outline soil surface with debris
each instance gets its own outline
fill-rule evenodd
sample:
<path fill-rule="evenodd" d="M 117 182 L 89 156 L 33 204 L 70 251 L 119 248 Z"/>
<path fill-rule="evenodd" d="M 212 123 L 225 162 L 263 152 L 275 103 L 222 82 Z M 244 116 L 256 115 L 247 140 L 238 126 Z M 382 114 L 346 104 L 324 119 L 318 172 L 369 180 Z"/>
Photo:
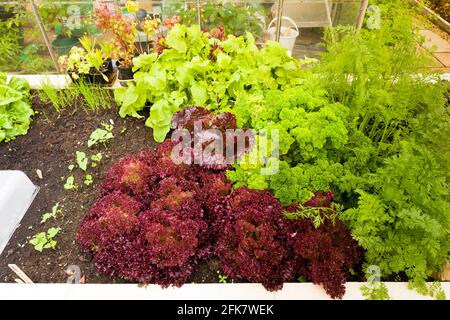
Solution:
<path fill-rule="evenodd" d="M 28 134 L 8 143 L 0 143 L 0 170 L 22 170 L 40 189 L 34 201 L 0 257 L 0 282 L 14 282 L 17 277 L 7 265 L 15 264 L 20 268 L 36 283 L 57 283 L 66 282 L 69 277 L 66 271 L 69 266 L 78 265 L 86 283 L 115 283 L 126 282 L 122 279 L 108 277 L 98 273 L 90 256 L 82 252 L 76 242 L 75 237 L 80 221 L 97 198 L 97 189 L 107 169 L 121 158 L 157 146 L 152 137 L 152 131 L 144 125 L 143 119 L 127 118 L 123 119 L 119 117 L 116 105 L 112 101 L 110 109 L 95 111 L 87 111 L 80 107 L 80 103 L 76 100 L 72 109 L 56 112 L 52 106 L 42 102 L 36 94 L 33 99 L 33 109 L 37 111 Z M 56 250 L 48 249 L 41 252 L 36 251 L 29 241 L 36 234 L 51 227 L 61 227 L 61 232 L 56 236 L 57 244 Z M 91 133 L 96 129 L 102 127 L 102 123 L 114 124 L 114 138 L 104 145 L 97 145 L 88 149 L 87 142 Z M 101 151 L 104 157 L 96 168 L 89 166 L 86 173 L 76 167 L 71 173 L 67 167 L 76 165 L 75 151 L 84 151 L 88 157 Z M 217 282 L 217 262 L 211 261 L 198 267 L 190 282 Z M 39 223 L 43 214 L 50 211 L 57 202 L 62 209 L 64 216 L 49 220 L 44 224 Z M 65 179 L 70 175 L 74 176 L 78 191 L 64 190 Z M 92 175 L 94 183 L 88 187 L 82 183 L 86 174 Z"/>

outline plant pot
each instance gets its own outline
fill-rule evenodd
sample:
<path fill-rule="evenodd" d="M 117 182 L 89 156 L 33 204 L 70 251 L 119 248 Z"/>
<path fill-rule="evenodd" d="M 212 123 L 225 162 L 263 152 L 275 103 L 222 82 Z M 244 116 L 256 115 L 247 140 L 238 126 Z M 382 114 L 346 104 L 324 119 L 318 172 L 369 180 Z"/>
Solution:
<path fill-rule="evenodd" d="M 118 75 L 119 83 L 123 86 L 127 87 L 129 82 L 134 82 L 133 78 L 134 72 L 132 71 L 132 67 L 122 67 L 120 64 L 120 62 L 118 62 L 118 67 L 117 65 L 118 71 Z"/>
<path fill-rule="evenodd" d="M 92 68 L 90 74 L 89 74 L 91 82 L 91 83 L 106 86 L 111 86 L 115 81 L 117 77 L 117 73 L 114 67 L 111 59 L 108 59 L 104 64 L 102 67 L 102 73 L 98 72 L 96 69 Z M 106 76 L 108 80 L 107 80 L 102 76 L 104 75 Z"/>
<path fill-rule="evenodd" d="M 70 37 L 70 38 L 59 35 L 58 35 L 54 41 L 52 43 L 52 47 L 53 49 L 59 56 L 68 54 L 73 46 L 78 46 L 79 44 L 79 39 L 75 37 Z"/>
<path fill-rule="evenodd" d="M 10 9 L 5 6 L 0 6 L 0 21 L 5 21 L 14 17 L 15 15 L 14 11 Z"/>
<path fill-rule="evenodd" d="M 90 73 L 88 74 L 79 74 L 77 79 L 74 79 L 70 72 L 69 75 L 74 83 L 84 82 L 86 83 L 98 85 L 103 86 L 112 86 L 115 81 L 116 81 L 117 77 L 117 72 L 114 68 L 111 59 L 108 59 L 102 68 L 103 72 L 99 72 L 96 68 L 91 68 Z M 108 78 L 107 80 L 102 76 L 104 75 Z"/>

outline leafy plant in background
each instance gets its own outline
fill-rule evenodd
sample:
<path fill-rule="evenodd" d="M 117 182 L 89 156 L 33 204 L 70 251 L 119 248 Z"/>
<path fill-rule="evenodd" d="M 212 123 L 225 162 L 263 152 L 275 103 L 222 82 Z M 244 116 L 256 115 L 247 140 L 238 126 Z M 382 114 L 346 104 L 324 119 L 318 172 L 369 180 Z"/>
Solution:
<path fill-rule="evenodd" d="M 24 16 L 22 12 L 22 7 L 19 5 L 7 5 L 9 4 L 0 6 L 2 15 L 0 22 L 0 71 L 9 72 L 11 67 L 17 64 L 17 56 L 19 56 L 22 49 L 23 33 Z"/>
<path fill-rule="evenodd" d="M 263 5 L 256 3 L 248 3 L 226 2 L 222 0 L 209 0 L 201 6 L 202 28 L 209 31 L 223 25 L 226 34 L 237 36 L 245 35 L 248 32 L 258 39 L 262 39 L 265 23 L 266 10 Z M 198 17 L 196 4 L 171 3 L 170 0 L 163 5 L 163 14 L 171 16 L 173 15 L 181 17 L 181 23 L 188 25 L 198 24 Z"/>
<path fill-rule="evenodd" d="M 97 27 L 101 30 L 108 32 L 112 35 L 112 41 L 121 67 L 128 68 L 132 67 L 132 60 L 136 53 L 141 54 L 148 53 L 150 50 L 148 43 L 152 42 L 154 36 L 159 32 L 160 22 L 159 18 L 153 18 L 147 15 L 142 22 L 138 19 L 136 14 L 140 8 L 135 1 L 126 1 L 126 13 L 122 11 L 120 7 L 109 4 L 102 3 L 95 9 L 97 20 Z M 140 29 L 145 35 L 145 39 L 140 39 Z M 142 46 L 143 41 L 147 45 Z"/>
<path fill-rule="evenodd" d="M 6 73 L 0 73 L 0 142 L 13 140 L 17 136 L 27 134 L 34 112 L 29 101 L 30 89 L 28 82 L 26 80 L 13 76 L 8 82 Z"/>
<path fill-rule="evenodd" d="M 162 142 L 170 129 L 172 115 L 183 107 L 189 105 L 204 105 L 207 109 L 215 111 L 227 111 L 232 110 L 234 104 L 240 95 L 256 94 L 268 89 L 287 88 L 301 82 L 300 62 L 288 56 L 286 50 L 276 43 L 268 42 L 264 48 L 259 50 L 255 44 L 253 37 L 249 33 L 245 38 L 230 36 L 225 40 L 210 38 L 207 33 L 202 32 L 198 26 L 187 27 L 182 25 L 175 25 L 164 39 L 165 48 L 160 55 L 154 53 L 137 57 L 133 60 L 135 72 L 134 79 L 136 84 L 125 88 L 115 90 L 115 97 L 120 107 L 119 113 L 121 117 L 129 116 L 142 117 L 139 113 L 150 103 L 150 114 L 145 125 L 152 127 L 155 141 Z"/>
<path fill-rule="evenodd" d="M 74 81 L 89 74 L 100 74 L 106 81 L 110 81 L 105 73 L 108 71 L 107 62 L 112 59 L 113 47 L 109 42 L 99 42 L 98 45 L 95 37 L 86 35 L 81 37 L 79 41 L 82 47 L 82 48 L 75 46 L 71 48 L 69 54 L 60 56 L 58 59 L 59 66 L 68 73 Z"/>
<path fill-rule="evenodd" d="M 46 232 L 42 232 L 37 234 L 33 236 L 29 243 L 33 245 L 35 250 L 41 252 L 45 249 L 51 249 L 55 250 L 56 249 L 57 241 L 53 239 L 57 236 L 56 235 L 61 231 L 61 228 L 57 227 L 51 227 L 53 228 L 49 228 Z"/>
<path fill-rule="evenodd" d="M 17 72 L 30 74 L 43 72 L 54 71 L 54 65 L 48 54 L 47 48 L 42 44 L 28 44 L 24 43 L 25 33 L 30 37 L 40 36 L 38 32 L 34 35 L 35 31 L 26 27 L 33 21 L 30 13 L 23 6 L 23 1 L 22 4 L 3 4 L 0 8 L 0 72 Z"/>
<path fill-rule="evenodd" d="M 39 6 L 38 10 L 43 22 L 45 28 L 49 31 L 53 31 L 58 37 L 80 37 L 85 34 L 92 34 L 97 32 L 97 30 L 92 15 L 93 9 L 93 5 L 88 3 L 77 3 L 75 8 L 71 3 L 61 4 L 44 3 L 46 4 Z M 79 24 L 79 26 L 69 19 L 74 16 L 80 17 Z"/>
<path fill-rule="evenodd" d="M 55 70 L 55 67 L 51 59 L 48 55 L 48 51 L 45 45 L 41 44 L 29 44 L 24 47 L 19 56 L 18 61 L 21 63 L 9 67 L 8 71 L 16 70 L 28 73 L 29 74 L 40 73 L 44 73 Z"/>

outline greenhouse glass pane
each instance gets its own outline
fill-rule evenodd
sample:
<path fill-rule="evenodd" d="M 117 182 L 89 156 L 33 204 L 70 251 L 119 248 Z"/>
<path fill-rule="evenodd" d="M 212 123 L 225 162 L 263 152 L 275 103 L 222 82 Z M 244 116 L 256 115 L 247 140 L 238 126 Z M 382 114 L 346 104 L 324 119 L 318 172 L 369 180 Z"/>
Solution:
<path fill-rule="evenodd" d="M 29 1 L 0 1 L 0 71 L 15 74 L 55 73 L 57 69 L 50 56 L 45 42 L 34 17 L 31 5 Z"/>
<path fill-rule="evenodd" d="M 360 0 L 292 0 L 285 0 L 282 9 L 282 18 L 280 39 L 280 43 L 290 51 L 294 57 L 303 58 L 320 58 L 321 52 L 325 51 L 323 44 L 323 37 L 326 28 L 333 27 L 340 25 L 351 25 L 355 27 L 361 5 Z M 278 2 L 273 4 L 270 10 L 272 17 L 276 17 L 278 10 Z M 294 42 L 293 38 L 297 34 L 297 28 L 299 33 Z"/>

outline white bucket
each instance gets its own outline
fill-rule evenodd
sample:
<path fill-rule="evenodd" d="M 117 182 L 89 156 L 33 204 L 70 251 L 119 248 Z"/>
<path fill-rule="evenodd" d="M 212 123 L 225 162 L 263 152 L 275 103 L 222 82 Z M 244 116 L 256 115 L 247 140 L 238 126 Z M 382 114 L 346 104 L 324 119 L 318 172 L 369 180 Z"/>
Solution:
<path fill-rule="evenodd" d="M 282 19 L 290 22 L 294 27 L 294 28 L 282 26 L 280 32 L 280 37 L 279 41 L 281 45 L 289 51 L 291 54 L 296 40 L 299 35 L 299 30 L 295 22 L 291 18 L 283 16 Z M 270 40 L 275 41 L 276 37 L 276 27 L 272 26 L 277 19 L 276 17 L 269 23 L 267 31 L 270 37 Z"/>

